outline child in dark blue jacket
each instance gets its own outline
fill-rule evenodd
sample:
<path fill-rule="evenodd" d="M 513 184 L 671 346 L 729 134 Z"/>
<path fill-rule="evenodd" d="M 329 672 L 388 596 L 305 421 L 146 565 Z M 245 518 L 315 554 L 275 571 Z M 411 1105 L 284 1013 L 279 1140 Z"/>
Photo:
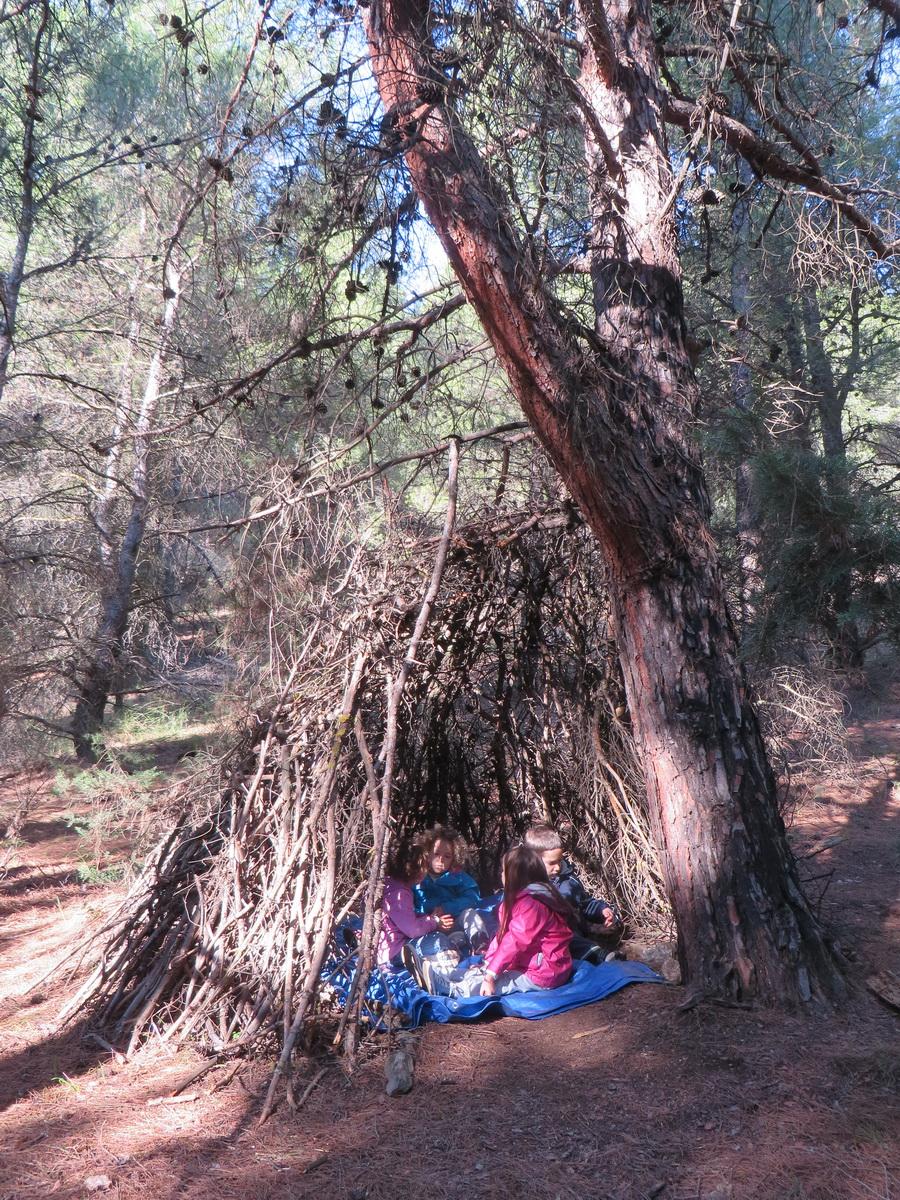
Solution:
<path fill-rule="evenodd" d="M 616 908 L 609 901 L 591 896 L 564 855 L 562 841 L 558 832 L 549 825 L 536 825 L 527 830 L 524 838 L 525 844 L 534 849 L 541 855 L 551 881 L 576 912 L 580 927 L 573 936 L 571 950 L 573 957 L 602 961 L 621 939 L 622 923 Z"/>

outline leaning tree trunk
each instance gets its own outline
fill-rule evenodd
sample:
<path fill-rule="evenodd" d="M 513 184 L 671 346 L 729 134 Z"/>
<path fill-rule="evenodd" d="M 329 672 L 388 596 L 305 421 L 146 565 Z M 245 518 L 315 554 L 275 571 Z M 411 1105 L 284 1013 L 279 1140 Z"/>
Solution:
<path fill-rule="evenodd" d="M 591 263 L 597 323 L 587 350 L 543 288 L 533 256 L 513 225 L 506 198 L 449 103 L 442 102 L 447 80 L 435 67 L 427 0 L 376 0 L 368 10 L 367 28 L 376 78 L 387 113 L 383 127 L 402 147 L 420 197 L 529 419 L 596 535 L 607 559 L 621 661 L 667 885 L 677 919 L 681 960 L 687 985 L 704 994 L 786 1003 L 841 994 L 843 981 L 800 888 L 776 803 L 776 789 L 742 673 L 709 523 L 710 505 L 697 453 L 687 436 L 698 393 L 685 346 L 682 296 L 671 201 L 672 177 L 661 122 L 653 31 L 647 1 L 583 4 L 584 43 L 580 89 L 588 99 L 585 144 L 592 203 Z"/>
<path fill-rule="evenodd" d="M 71 726 L 75 752 L 80 761 L 96 761 L 95 739 L 102 728 L 107 703 L 119 669 L 123 644 L 131 611 L 138 558 L 146 527 L 149 496 L 151 429 L 158 404 L 162 371 L 175 323 L 180 299 L 180 274 L 170 257 L 165 269 L 165 305 L 133 429 L 129 427 L 123 411 L 124 395 L 117 406 L 116 433 L 109 457 L 106 485 L 98 505 L 97 524 L 101 539 L 101 554 L 108 581 L 102 596 L 100 617 L 81 676 Z M 130 492 L 131 502 L 128 519 L 117 554 L 114 550 L 110 519 L 115 472 L 121 460 L 122 445 L 131 441 L 133 460 Z M 126 380 L 130 380 L 130 361 L 126 366 Z"/>

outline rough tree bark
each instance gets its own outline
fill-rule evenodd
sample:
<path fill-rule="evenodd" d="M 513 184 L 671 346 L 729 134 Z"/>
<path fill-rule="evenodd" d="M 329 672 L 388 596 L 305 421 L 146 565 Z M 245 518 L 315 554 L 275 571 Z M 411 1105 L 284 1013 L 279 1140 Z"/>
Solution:
<path fill-rule="evenodd" d="M 528 418 L 590 524 L 605 553 L 630 712 L 642 756 L 654 829 L 678 925 L 679 954 L 686 981 L 698 994 L 789 1004 L 842 995 L 843 983 L 823 934 L 801 891 L 776 804 L 776 788 L 743 678 L 709 523 L 710 506 L 702 471 L 687 431 L 699 396 L 685 344 L 680 272 L 670 198 L 673 184 L 661 116 L 663 112 L 649 2 L 583 0 L 584 41 L 580 85 L 591 106 L 585 158 L 592 194 L 590 253 L 596 315 L 588 349 L 546 293 L 529 247 L 515 229 L 502 191 L 442 93 L 447 80 L 434 66 L 428 0 L 375 0 L 366 19 L 373 66 L 391 131 L 400 141 L 420 198 Z"/>

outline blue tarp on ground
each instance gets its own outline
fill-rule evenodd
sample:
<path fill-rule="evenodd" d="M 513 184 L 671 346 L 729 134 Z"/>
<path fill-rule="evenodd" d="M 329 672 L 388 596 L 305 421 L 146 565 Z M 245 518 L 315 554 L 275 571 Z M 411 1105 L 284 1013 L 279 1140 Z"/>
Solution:
<path fill-rule="evenodd" d="M 407 972 L 399 972 L 385 977 L 385 983 L 391 994 L 393 1005 L 407 1014 L 413 1027 L 432 1021 L 440 1023 L 475 1020 L 486 1014 L 512 1016 L 536 1020 L 604 999 L 608 995 L 632 983 L 642 982 L 665 983 L 652 969 L 642 963 L 618 960 L 595 965 L 584 961 L 576 962 L 574 974 L 567 984 L 542 992 L 517 993 L 491 997 L 456 998 L 431 995 L 418 986 Z"/>
<path fill-rule="evenodd" d="M 441 1023 L 476 1020 L 485 1014 L 515 1016 L 535 1020 L 597 1001 L 634 982 L 665 983 L 662 978 L 643 963 L 618 960 L 597 965 L 577 960 L 571 980 L 563 986 L 543 992 L 518 993 L 492 997 L 455 998 L 431 995 L 423 990 L 407 971 L 374 970 L 370 978 L 366 998 L 366 1007 L 373 1027 L 377 1029 L 382 1023 L 382 1011 L 387 1004 L 405 1015 L 411 1027 L 416 1027 L 430 1021 Z M 342 929 L 339 933 L 338 947 L 342 955 L 328 963 L 323 971 L 323 981 L 329 985 L 340 1004 L 345 1002 L 356 970 L 356 956 Z"/>

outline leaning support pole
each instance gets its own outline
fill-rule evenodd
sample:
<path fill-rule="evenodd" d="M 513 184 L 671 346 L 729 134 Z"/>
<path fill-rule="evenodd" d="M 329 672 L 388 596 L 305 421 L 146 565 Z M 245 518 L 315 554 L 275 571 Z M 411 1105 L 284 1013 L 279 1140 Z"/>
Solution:
<path fill-rule="evenodd" d="M 396 678 L 389 686 L 385 739 L 380 757 L 384 763 L 380 790 L 377 784 L 372 759 L 368 749 L 361 721 L 357 721 L 356 736 L 367 779 L 367 790 L 370 796 L 373 830 L 373 852 L 365 896 L 363 928 L 358 957 L 358 968 L 335 1037 L 335 1046 L 343 1039 L 348 1022 L 365 995 L 371 970 L 377 927 L 377 907 L 380 900 L 385 860 L 390 834 L 389 826 L 396 748 L 398 714 L 403 691 L 415 663 L 419 646 L 437 597 L 455 524 L 458 488 L 459 444 L 452 438 L 449 445 L 448 502 L 443 531 L 437 550 L 431 576 L 404 659 Z"/>
<path fill-rule="evenodd" d="M 331 930 L 332 905 L 336 872 L 336 844 L 333 797 L 341 745 L 351 722 L 358 690 L 366 660 L 365 653 L 360 653 L 356 660 L 351 678 L 345 691 L 340 713 L 337 718 L 327 769 L 321 784 L 322 796 L 326 805 L 326 838 L 327 844 L 326 887 L 319 930 L 295 1015 L 286 1035 L 281 1055 L 272 1076 L 263 1109 L 259 1119 L 259 1125 L 267 1119 L 273 1109 L 278 1080 L 289 1071 L 290 1059 L 310 1004 L 315 994 L 316 985 L 326 956 Z"/>
<path fill-rule="evenodd" d="M 399 707 L 405 685 L 416 660 L 415 655 L 437 597 L 455 522 L 458 472 L 458 444 L 454 439 L 450 445 L 447 513 L 430 580 L 404 660 L 390 689 L 385 738 L 382 754 L 384 764 L 378 805 L 372 804 L 375 845 L 368 879 L 363 936 L 359 953 L 360 964 L 344 1013 L 350 1013 L 358 996 L 364 995 L 371 963 L 375 929 L 375 910 L 383 872 L 396 746 Z M 281 1054 L 271 1079 L 259 1121 L 260 1126 L 267 1120 L 274 1107 L 279 1079 L 289 1075 L 291 1057 L 312 1000 L 325 958 L 332 929 L 332 906 L 336 865 L 333 793 L 340 748 L 354 714 L 356 697 L 366 658 L 360 654 L 345 694 L 337 724 L 328 774 L 322 786 L 327 789 L 327 863 L 326 890 L 318 935 L 296 1012 L 286 1033 Z M 367 763 L 368 788 L 372 789 L 373 779 Z M 340 1038 L 346 1023 L 343 1019 L 336 1040 Z M 358 739 L 361 724 L 357 723 Z"/>

